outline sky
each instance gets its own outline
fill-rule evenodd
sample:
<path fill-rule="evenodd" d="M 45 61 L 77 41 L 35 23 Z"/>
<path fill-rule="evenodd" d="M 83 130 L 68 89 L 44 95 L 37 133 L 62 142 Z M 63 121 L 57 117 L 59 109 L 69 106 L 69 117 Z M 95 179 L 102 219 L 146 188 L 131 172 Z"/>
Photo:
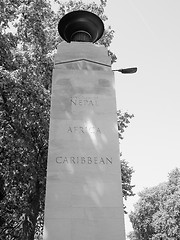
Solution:
<path fill-rule="evenodd" d="M 153 0 L 149 1 L 141 0 L 109 0 L 105 12 L 109 19 L 105 26 L 111 25 L 112 29 L 116 31 L 110 48 L 117 56 L 117 62 L 113 65 L 113 69 L 132 67 L 138 67 L 138 73 L 130 75 L 123 75 L 117 72 L 115 74 L 116 87 L 117 109 L 119 109 L 135 115 L 124 134 L 124 139 L 120 146 L 124 158 L 135 171 L 133 175 L 132 182 L 135 186 L 134 191 L 136 195 L 125 202 L 128 212 L 133 211 L 133 205 L 138 199 L 137 193 L 148 187 L 152 187 L 160 183 L 168 180 L 168 173 L 180 165 L 180 82 L 179 75 L 180 53 L 180 0 Z M 132 230 L 128 216 L 125 217 L 126 233 Z M 92 0 L 84 0 L 84 2 L 92 2 Z M 99 4 L 99 0 L 93 1 Z"/>
<path fill-rule="evenodd" d="M 162 182 L 167 181 L 169 172 L 180 165 L 180 83 L 179 75 L 180 53 L 180 14 L 179 16 L 180 2 L 177 0 L 153 0 L 149 1 L 139 0 L 110 0 L 105 11 L 109 19 L 109 23 L 115 31 L 114 38 L 110 49 L 117 55 L 117 63 L 113 65 L 113 69 L 132 67 L 136 66 L 138 70 L 137 74 L 129 75 L 115 74 L 116 86 L 117 108 L 135 115 L 125 132 L 123 141 L 120 146 L 123 156 L 129 164 L 135 171 L 133 175 L 132 183 L 136 185 L 133 192 L 137 193 L 147 187 L 151 187 L 157 185 Z M 130 198 L 126 203 L 128 213 L 133 209 L 133 205 L 138 199 L 137 195 Z M 126 232 L 130 231 L 132 227 L 126 215 Z"/>

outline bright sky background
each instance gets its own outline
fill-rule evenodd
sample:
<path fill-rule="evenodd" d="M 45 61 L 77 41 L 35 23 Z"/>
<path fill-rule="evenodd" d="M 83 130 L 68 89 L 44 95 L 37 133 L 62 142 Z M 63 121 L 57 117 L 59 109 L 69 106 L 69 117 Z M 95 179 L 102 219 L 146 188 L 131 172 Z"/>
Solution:
<path fill-rule="evenodd" d="M 162 182 L 167 180 L 168 173 L 176 167 L 180 167 L 180 80 L 179 76 L 180 68 L 180 0 L 153 0 L 149 1 L 141 0 L 111 0 L 108 4 L 106 11 L 110 24 L 115 31 L 114 39 L 110 49 L 118 56 L 117 62 L 113 67 L 114 69 L 138 66 L 138 73 L 131 75 L 123 75 L 119 73 L 115 74 L 116 84 L 117 108 L 135 115 L 126 131 L 121 145 L 121 149 L 123 156 L 135 170 L 133 177 L 133 182 L 136 186 L 134 190 L 136 193 L 142 190 L 146 187 L 154 186 Z M 130 198 L 127 202 L 129 212 L 133 209 L 133 205 L 137 200 L 137 196 Z M 131 231 L 131 225 L 126 216 L 126 232 Z"/>
<path fill-rule="evenodd" d="M 133 191 L 137 193 L 147 187 L 155 186 L 161 182 L 167 181 L 168 173 L 176 167 L 180 167 L 180 80 L 179 76 L 180 68 L 180 0 L 153 0 L 149 1 L 141 0 L 109 0 L 107 7 L 105 12 L 109 19 L 108 24 L 115 30 L 114 39 L 110 49 L 116 54 L 118 58 L 117 63 L 113 65 L 113 69 L 138 66 L 138 73 L 130 75 L 115 74 L 116 84 L 117 104 L 117 108 L 135 115 L 125 133 L 121 148 L 124 157 L 134 169 L 133 182 L 136 186 Z M 128 213 L 133 209 L 133 205 L 137 200 L 137 195 L 131 198 L 126 202 Z M 133 229 L 126 215 L 126 233 Z M 84 0 L 84 2 L 91 2 L 94 0 Z M 99 4 L 99 0 L 94 1 Z"/>

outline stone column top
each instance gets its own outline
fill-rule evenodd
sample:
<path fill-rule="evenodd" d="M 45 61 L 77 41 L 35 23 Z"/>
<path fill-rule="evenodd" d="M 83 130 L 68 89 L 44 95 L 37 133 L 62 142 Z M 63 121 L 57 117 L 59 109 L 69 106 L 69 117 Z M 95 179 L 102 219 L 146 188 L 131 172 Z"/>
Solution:
<path fill-rule="evenodd" d="M 55 62 L 54 60 L 55 65 L 60 64 L 67 63 L 75 61 L 87 61 L 109 67 L 111 67 L 111 59 L 108 55 L 108 51 L 104 46 L 95 44 L 88 42 L 74 42 L 68 43 L 64 41 L 65 42 L 60 43 L 57 48 L 57 54 L 55 54 Z"/>

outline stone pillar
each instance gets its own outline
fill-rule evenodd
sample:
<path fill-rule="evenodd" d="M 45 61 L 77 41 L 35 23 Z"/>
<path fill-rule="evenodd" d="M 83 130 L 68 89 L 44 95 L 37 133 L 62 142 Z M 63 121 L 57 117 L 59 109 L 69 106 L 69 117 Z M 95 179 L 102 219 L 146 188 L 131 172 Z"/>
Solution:
<path fill-rule="evenodd" d="M 51 106 L 49 145 L 48 159 L 46 197 L 45 208 L 45 217 L 44 240 L 125 240 L 124 219 L 122 196 L 121 178 L 119 152 L 119 144 L 117 128 L 117 122 L 114 78 L 110 62 L 107 51 L 105 47 L 86 42 L 72 42 L 70 43 L 62 42 L 58 47 L 57 53 L 55 57 L 55 67 L 53 72 Z"/>

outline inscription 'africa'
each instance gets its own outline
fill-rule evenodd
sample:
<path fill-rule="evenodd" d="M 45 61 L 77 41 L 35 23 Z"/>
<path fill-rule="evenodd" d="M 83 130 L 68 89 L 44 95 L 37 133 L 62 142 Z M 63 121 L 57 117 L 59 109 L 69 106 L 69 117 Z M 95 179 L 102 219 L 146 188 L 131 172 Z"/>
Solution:
<path fill-rule="evenodd" d="M 100 129 L 93 126 L 89 127 L 85 126 L 75 126 L 71 127 L 68 127 L 67 133 L 87 134 L 87 133 L 90 134 L 101 134 L 101 130 Z"/>

